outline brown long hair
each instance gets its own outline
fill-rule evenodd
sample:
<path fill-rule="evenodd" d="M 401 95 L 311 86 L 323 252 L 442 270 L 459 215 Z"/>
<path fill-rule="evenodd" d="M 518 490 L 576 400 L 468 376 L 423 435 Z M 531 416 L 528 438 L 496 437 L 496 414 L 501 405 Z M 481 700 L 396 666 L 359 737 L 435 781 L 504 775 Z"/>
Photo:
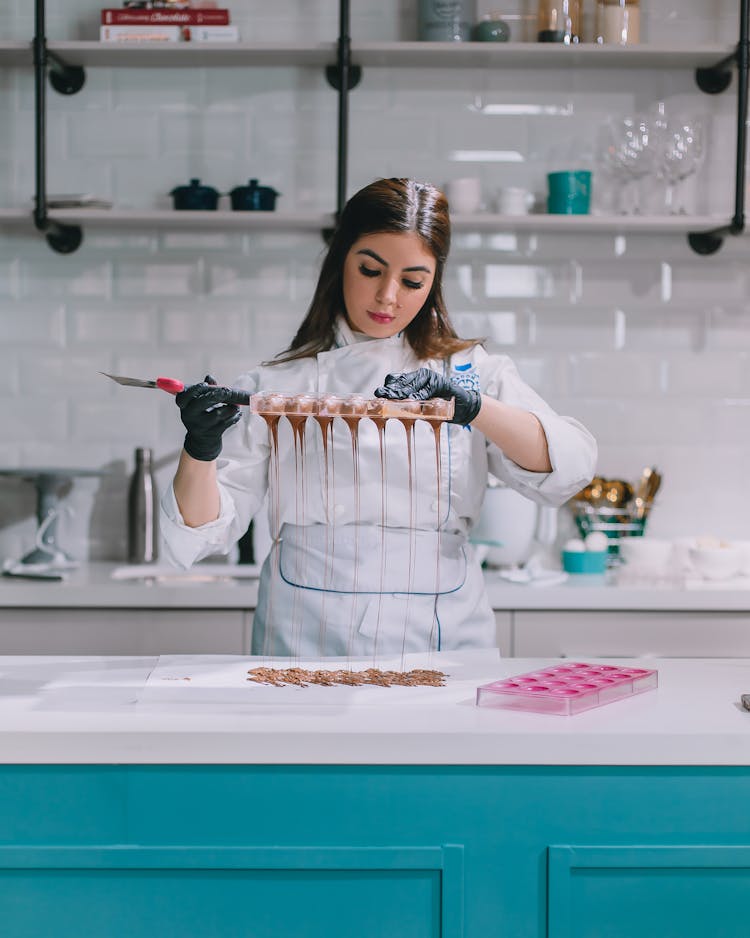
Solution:
<path fill-rule="evenodd" d="M 402 178 L 378 179 L 353 195 L 344 207 L 323 262 L 314 295 L 306 315 L 289 347 L 267 364 L 277 364 L 314 356 L 335 346 L 335 323 L 339 314 L 345 314 L 343 291 L 344 262 L 352 245 L 364 234 L 415 232 L 436 260 L 436 271 L 430 292 L 423 306 L 404 332 L 407 341 L 419 359 L 443 358 L 476 345 L 479 340 L 459 338 L 449 318 L 443 296 L 442 277 L 450 246 L 450 223 L 447 199 L 442 192 L 430 184 Z"/>

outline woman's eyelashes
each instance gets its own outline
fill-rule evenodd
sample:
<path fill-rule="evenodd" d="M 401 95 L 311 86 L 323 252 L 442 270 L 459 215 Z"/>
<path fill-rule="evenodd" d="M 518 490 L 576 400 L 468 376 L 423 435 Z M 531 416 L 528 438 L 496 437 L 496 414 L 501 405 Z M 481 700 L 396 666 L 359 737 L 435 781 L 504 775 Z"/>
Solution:
<path fill-rule="evenodd" d="M 363 264 L 361 264 L 359 268 L 360 273 L 366 277 L 371 278 L 379 276 L 381 272 L 380 269 L 370 268 Z M 405 278 L 402 282 L 404 286 L 410 289 L 415 290 L 419 289 L 423 286 L 423 282 L 413 281 Z"/>

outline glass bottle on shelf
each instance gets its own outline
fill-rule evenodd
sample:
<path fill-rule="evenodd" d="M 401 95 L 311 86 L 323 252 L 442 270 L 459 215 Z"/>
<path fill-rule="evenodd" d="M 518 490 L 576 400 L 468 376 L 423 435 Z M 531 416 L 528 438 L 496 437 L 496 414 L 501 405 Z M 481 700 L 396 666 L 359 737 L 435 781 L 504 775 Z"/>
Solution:
<path fill-rule="evenodd" d="M 600 44 L 616 44 L 625 45 L 638 44 L 640 40 L 640 11 L 639 0 L 597 0 L 596 15 L 596 41 Z"/>
<path fill-rule="evenodd" d="M 419 0 L 418 9 L 418 38 L 422 41 L 442 42 L 459 41 L 467 41 L 471 39 L 472 25 L 475 19 L 475 0 Z"/>
<path fill-rule="evenodd" d="M 580 0 L 539 0 L 537 19 L 537 41 L 542 42 L 552 42 L 569 44 L 578 43 L 580 35 Z"/>

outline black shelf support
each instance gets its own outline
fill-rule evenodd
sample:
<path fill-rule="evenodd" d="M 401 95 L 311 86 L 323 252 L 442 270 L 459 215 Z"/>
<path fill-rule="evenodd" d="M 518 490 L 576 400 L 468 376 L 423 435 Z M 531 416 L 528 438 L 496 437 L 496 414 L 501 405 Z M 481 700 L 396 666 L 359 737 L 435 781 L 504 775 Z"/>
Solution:
<path fill-rule="evenodd" d="M 708 94 L 720 94 L 730 86 L 732 75 L 732 66 L 738 61 L 736 52 L 712 66 L 697 68 L 695 72 L 696 83 L 701 91 Z"/>
<path fill-rule="evenodd" d="M 85 69 L 81 66 L 76 66 L 65 63 L 56 55 L 46 50 L 47 62 L 49 69 L 48 75 L 50 84 L 59 94 L 72 95 L 81 90 L 85 82 Z"/>
<path fill-rule="evenodd" d="M 45 28 L 45 7 L 44 0 L 35 0 L 35 33 L 33 43 L 33 55 L 35 78 L 35 163 L 36 191 L 33 218 L 35 227 L 44 234 L 49 246 L 58 253 L 69 254 L 78 249 L 83 239 L 82 229 L 77 226 L 62 225 L 48 218 L 46 184 L 46 83 L 48 63 Z"/>
<path fill-rule="evenodd" d="M 338 93 L 338 128 L 336 210 L 335 215 L 337 222 L 346 201 L 348 150 L 348 92 L 356 87 L 361 79 L 361 67 L 351 64 L 350 11 L 350 0 L 340 0 L 339 9 L 339 32 L 336 64 L 326 67 L 326 77 L 329 83 Z M 332 234 L 332 229 L 324 229 L 323 238 L 328 242 Z"/>
<path fill-rule="evenodd" d="M 747 154 L 748 82 L 750 63 L 750 0 L 740 0 L 740 36 L 736 52 L 728 61 L 736 62 L 738 74 L 737 107 L 736 129 L 737 133 L 734 214 L 729 224 L 707 232 L 692 232 L 688 234 L 688 242 L 693 251 L 704 256 L 716 253 L 722 246 L 725 236 L 735 236 L 743 233 L 745 226 L 745 170 Z M 722 62 L 716 68 L 722 67 Z"/>

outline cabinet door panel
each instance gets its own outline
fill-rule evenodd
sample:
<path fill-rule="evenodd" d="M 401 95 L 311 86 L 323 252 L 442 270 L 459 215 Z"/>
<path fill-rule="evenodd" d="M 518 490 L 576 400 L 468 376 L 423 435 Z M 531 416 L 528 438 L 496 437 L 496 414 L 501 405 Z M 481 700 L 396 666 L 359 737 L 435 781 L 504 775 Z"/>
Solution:
<path fill-rule="evenodd" d="M 249 645 L 245 612 L 241 610 L 97 609 L 74 609 L 29 608 L 0 610 L 0 654 L 127 655 L 184 654 L 244 654 Z"/>
<path fill-rule="evenodd" d="M 496 633 L 496 642 L 502 656 L 507 657 L 511 655 L 512 616 L 512 612 L 495 611 Z"/>
<path fill-rule="evenodd" d="M 750 614 L 740 613 L 668 612 L 631 611 L 622 612 L 588 611 L 520 611 L 514 613 L 512 654 L 517 657 L 599 656 L 714 657 L 750 656 Z"/>
<path fill-rule="evenodd" d="M 401 934 L 413 938 L 458 938 L 462 933 L 463 887 L 463 855 L 461 846 L 429 847 L 328 848 L 312 845 L 308 847 L 130 847 L 126 850 L 115 847 L 0 847 L 0 899 L 7 935 L 48 936 L 52 922 L 55 938 L 79 937 L 83 921 L 86 935 L 96 938 L 125 935 L 131 938 L 174 935 L 269 938 L 291 935 L 325 938 L 356 935 L 360 938 Z"/>
<path fill-rule="evenodd" d="M 750 887 L 750 848 L 697 846 L 671 847 L 561 847 L 550 848 L 549 867 L 549 938 L 665 938 L 671 936 L 682 938 L 747 938 L 747 898 Z"/>

